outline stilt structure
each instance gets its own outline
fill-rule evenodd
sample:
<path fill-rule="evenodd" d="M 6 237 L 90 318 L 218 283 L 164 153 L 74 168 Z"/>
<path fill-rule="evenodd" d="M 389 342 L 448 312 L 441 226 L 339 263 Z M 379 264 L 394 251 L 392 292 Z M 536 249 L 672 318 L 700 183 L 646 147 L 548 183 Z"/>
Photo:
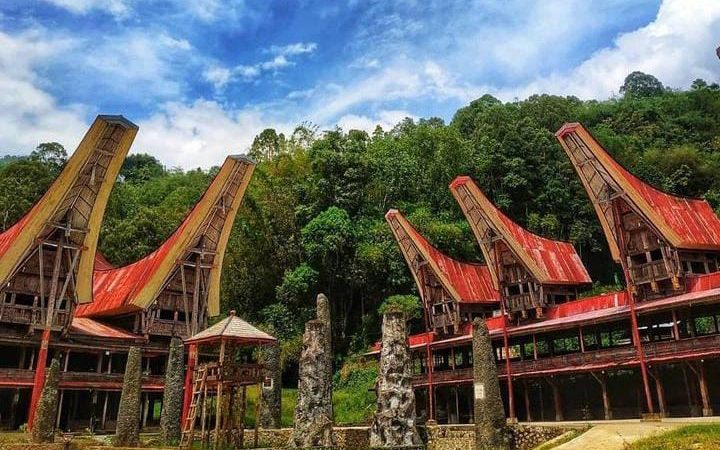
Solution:
<path fill-rule="evenodd" d="M 185 345 L 198 347 L 202 346 L 206 350 L 218 350 L 217 359 L 195 365 L 193 378 L 185 377 L 193 384 L 186 384 L 184 392 L 190 392 L 190 404 L 185 407 L 189 414 L 184 418 L 180 448 L 185 449 L 190 448 L 194 440 L 195 430 L 199 422 L 202 447 L 208 446 L 214 450 L 224 448 L 229 443 L 238 444 L 231 436 L 241 433 L 237 425 L 242 426 L 242 417 L 239 421 L 234 415 L 235 405 L 240 398 L 244 404 L 239 409 L 245 411 L 246 387 L 252 385 L 257 385 L 259 394 L 266 379 L 266 375 L 263 365 L 255 363 L 237 363 L 239 347 L 249 347 L 276 344 L 277 340 L 268 334 L 259 330 L 238 317 L 232 310 L 228 317 L 205 330 L 185 340 Z M 260 419 L 256 408 L 255 424 L 258 424 Z M 254 438 L 257 442 L 257 425 Z"/>

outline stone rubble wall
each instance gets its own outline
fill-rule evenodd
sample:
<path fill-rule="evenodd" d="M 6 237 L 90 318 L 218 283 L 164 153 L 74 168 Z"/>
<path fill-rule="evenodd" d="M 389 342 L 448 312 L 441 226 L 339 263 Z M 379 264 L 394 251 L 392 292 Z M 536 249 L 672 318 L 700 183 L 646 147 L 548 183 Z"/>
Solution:
<path fill-rule="evenodd" d="M 428 450 L 474 450 L 475 436 L 474 427 L 471 423 L 467 425 L 442 425 L 427 427 L 420 426 L 420 434 Z M 516 450 L 529 450 L 543 443 L 568 431 L 569 429 L 550 426 L 512 425 L 508 428 Z M 333 432 L 335 443 L 335 448 L 351 450 L 369 449 L 369 427 L 334 427 Z M 281 429 L 259 429 L 259 447 L 266 448 L 285 448 L 292 433 L 291 427 Z M 245 447 L 251 446 L 254 442 L 254 430 L 245 430 Z"/>

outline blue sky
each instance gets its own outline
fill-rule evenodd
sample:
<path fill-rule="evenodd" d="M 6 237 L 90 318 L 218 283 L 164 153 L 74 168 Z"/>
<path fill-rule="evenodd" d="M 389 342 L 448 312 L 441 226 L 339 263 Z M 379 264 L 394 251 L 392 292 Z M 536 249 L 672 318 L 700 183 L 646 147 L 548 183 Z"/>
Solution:
<path fill-rule="evenodd" d="M 584 0 L 374 1 L 108 0 L 6 0 L 0 2 L 0 153 L 28 153 L 40 141 L 57 140 L 72 150 L 96 113 L 121 113 L 141 126 L 132 151 L 152 153 L 169 166 L 207 167 L 221 162 L 225 154 L 243 152 L 257 132 L 269 126 L 289 133 L 295 125 L 307 120 L 325 129 L 335 126 L 372 130 L 377 123 L 388 129 L 404 117 L 440 117 L 449 121 L 455 109 L 488 92 L 506 101 L 544 92 L 588 98 L 606 98 L 615 95 L 625 75 L 634 69 L 653 73 L 669 86 L 682 88 L 698 77 L 718 82 L 720 65 L 714 54 L 720 23 L 720 2 L 708 0 L 609 0 L 591 3 Z"/>

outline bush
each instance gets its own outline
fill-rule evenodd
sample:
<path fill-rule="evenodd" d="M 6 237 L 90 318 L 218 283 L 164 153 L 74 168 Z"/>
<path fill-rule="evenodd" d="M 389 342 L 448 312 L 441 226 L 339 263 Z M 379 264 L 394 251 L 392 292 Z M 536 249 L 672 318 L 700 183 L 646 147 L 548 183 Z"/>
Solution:
<path fill-rule="evenodd" d="M 382 315 L 392 312 L 401 312 L 405 314 L 407 319 L 408 320 L 421 318 L 422 314 L 422 308 L 419 297 L 412 295 L 394 295 L 389 297 L 382 303 L 378 309 L 379 314 Z"/>

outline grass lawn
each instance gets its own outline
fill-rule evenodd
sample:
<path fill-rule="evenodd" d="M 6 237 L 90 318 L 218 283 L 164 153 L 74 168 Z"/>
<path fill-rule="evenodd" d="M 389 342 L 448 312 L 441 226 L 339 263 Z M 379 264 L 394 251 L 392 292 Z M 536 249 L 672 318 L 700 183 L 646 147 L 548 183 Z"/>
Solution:
<path fill-rule="evenodd" d="M 700 425 L 690 425 L 655 436 L 640 440 L 628 446 L 628 450 L 711 450 L 720 449 L 720 424 L 702 424 Z"/>
<path fill-rule="evenodd" d="M 348 424 L 358 424 L 369 423 L 375 408 L 375 396 L 374 392 L 357 389 L 340 389 L 333 392 L 333 399 L 335 423 L 339 425 Z M 293 423 L 294 410 L 297 399 L 297 389 L 282 389 L 282 407 L 281 422 L 283 427 L 291 427 Z M 246 413 L 246 426 L 250 428 L 254 426 L 255 409 L 257 394 L 257 386 L 248 388 L 248 401 Z"/>

